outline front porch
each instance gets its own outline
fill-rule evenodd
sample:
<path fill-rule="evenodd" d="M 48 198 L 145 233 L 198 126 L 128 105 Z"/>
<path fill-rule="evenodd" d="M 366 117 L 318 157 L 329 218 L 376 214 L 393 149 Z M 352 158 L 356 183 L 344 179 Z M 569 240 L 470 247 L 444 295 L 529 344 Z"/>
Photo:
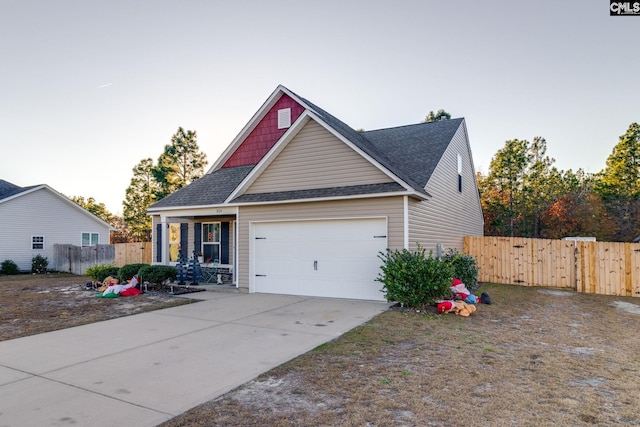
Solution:
<path fill-rule="evenodd" d="M 152 256 L 153 264 L 178 266 L 181 255 L 186 263 L 196 258 L 202 273 L 199 282 L 210 283 L 216 285 L 230 285 L 237 286 L 237 231 L 236 222 L 237 214 L 235 209 L 231 212 L 226 212 L 229 208 L 203 210 L 199 212 L 181 211 L 152 216 L 153 222 L 153 239 L 154 243 Z"/>

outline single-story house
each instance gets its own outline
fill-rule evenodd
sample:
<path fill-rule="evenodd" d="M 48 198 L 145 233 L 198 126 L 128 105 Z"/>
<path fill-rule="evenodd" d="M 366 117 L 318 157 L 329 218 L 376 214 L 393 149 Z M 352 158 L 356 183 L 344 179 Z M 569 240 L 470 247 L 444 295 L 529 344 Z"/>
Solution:
<path fill-rule="evenodd" d="M 98 244 L 110 244 L 110 232 L 115 229 L 109 224 L 89 212 L 47 185 L 38 185 L 26 187 L 20 187 L 4 180 L 0 180 L 0 227 L 2 238 L 0 242 L 0 261 L 13 260 L 21 271 L 31 271 L 32 257 L 39 255 L 48 258 L 50 268 L 53 260 L 55 244 L 70 244 L 78 246 L 92 246 Z"/>
<path fill-rule="evenodd" d="M 203 177 L 147 208 L 153 220 L 153 261 L 158 264 L 175 265 L 180 252 L 189 257 L 199 252 L 233 271 L 234 284 L 243 291 L 378 300 L 382 300 L 381 283 L 375 280 L 380 272 L 381 261 L 378 255 L 388 249 L 415 249 L 419 244 L 428 251 L 445 251 L 449 248 L 462 249 L 464 235 L 483 235 L 483 218 L 465 120 L 461 118 L 368 131 L 356 131 L 326 111 L 282 86 L 278 86 Z"/>

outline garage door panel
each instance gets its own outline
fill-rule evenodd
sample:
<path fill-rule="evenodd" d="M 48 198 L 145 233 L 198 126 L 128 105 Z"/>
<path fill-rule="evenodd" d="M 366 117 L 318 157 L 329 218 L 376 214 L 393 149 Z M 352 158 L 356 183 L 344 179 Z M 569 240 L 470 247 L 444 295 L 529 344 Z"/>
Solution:
<path fill-rule="evenodd" d="M 254 291 L 262 292 L 364 299 L 382 300 L 381 284 L 375 280 L 380 270 L 381 261 L 377 254 L 387 248 L 386 227 L 386 220 L 382 218 L 359 220 L 299 221 L 272 223 L 254 223 L 254 234 L 257 238 L 254 242 Z"/>

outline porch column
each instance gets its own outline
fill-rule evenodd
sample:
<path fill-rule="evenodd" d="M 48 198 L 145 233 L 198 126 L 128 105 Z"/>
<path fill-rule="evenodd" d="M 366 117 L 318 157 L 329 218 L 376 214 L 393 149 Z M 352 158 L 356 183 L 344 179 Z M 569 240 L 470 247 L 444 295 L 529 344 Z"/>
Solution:
<path fill-rule="evenodd" d="M 161 265 L 169 265 L 168 260 L 169 262 L 169 243 L 168 245 L 169 237 L 169 225 L 166 218 L 161 217 L 161 224 L 162 232 L 161 239 L 162 243 L 161 247 L 162 253 L 162 260 Z"/>

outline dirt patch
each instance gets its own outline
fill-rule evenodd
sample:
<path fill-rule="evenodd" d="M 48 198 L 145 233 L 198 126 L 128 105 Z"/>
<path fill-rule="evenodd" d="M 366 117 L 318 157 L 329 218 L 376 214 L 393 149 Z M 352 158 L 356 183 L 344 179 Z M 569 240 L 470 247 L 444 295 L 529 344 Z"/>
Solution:
<path fill-rule="evenodd" d="M 446 426 L 464 424 L 483 426 L 640 425 L 640 368 L 637 361 L 640 350 L 640 299 L 586 295 L 563 290 L 485 284 L 480 290 L 490 292 L 494 305 L 479 305 L 477 313 L 468 318 L 434 314 L 432 310 L 412 311 L 390 310 L 339 338 L 273 370 L 215 400 L 202 405 L 168 422 L 163 426 L 263 426 L 319 425 L 372 426 Z"/>
<path fill-rule="evenodd" d="M 105 299 L 96 297 L 97 291 L 88 289 L 85 284 L 91 280 L 86 277 L 67 274 L 46 274 L 36 275 L 0 276 L 0 298 L 3 302 L 0 308 L 0 340 L 6 340 L 80 325 L 159 309 L 192 302 L 192 300 L 177 298 L 168 294 L 150 292 L 134 297 L 126 297 Z"/>
<path fill-rule="evenodd" d="M 612 305 L 620 309 L 632 314 L 640 315 L 640 305 L 624 301 L 613 301 Z"/>

